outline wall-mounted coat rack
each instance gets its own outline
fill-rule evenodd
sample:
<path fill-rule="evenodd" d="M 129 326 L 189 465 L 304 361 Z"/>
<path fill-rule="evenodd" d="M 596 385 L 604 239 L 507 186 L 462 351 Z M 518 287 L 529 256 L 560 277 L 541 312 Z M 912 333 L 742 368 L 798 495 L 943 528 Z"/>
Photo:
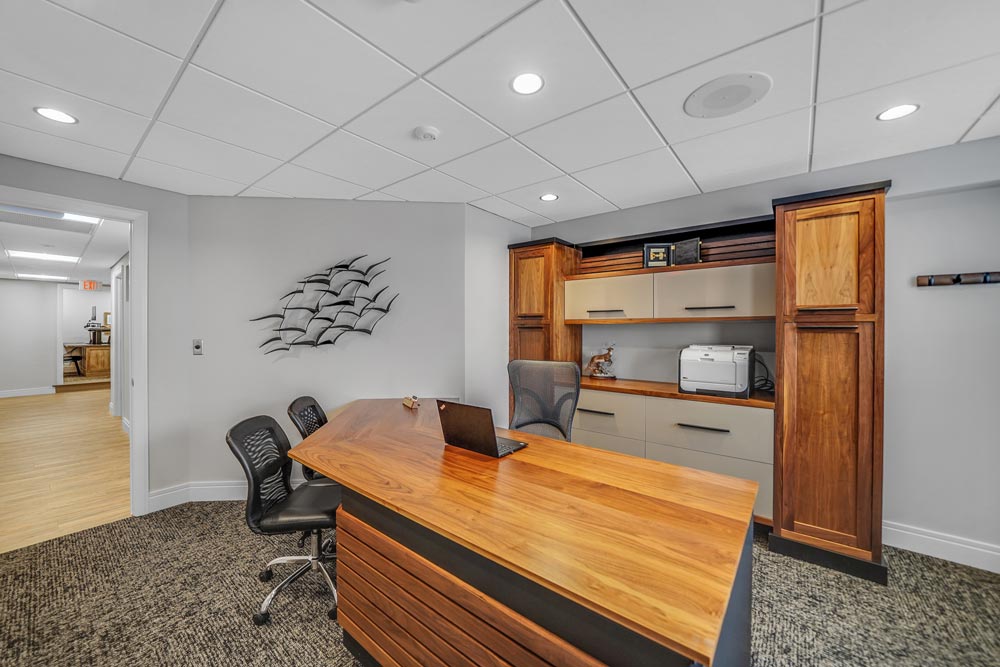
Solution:
<path fill-rule="evenodd" d="M 917 276 L 916 283 L 919 287 L 934 286 L 963 285 L 988 284 L 1000 284 L 1000 271 L 994 271 L 990 272 L 980 272 L 956 274 L 923 275 Z"/>

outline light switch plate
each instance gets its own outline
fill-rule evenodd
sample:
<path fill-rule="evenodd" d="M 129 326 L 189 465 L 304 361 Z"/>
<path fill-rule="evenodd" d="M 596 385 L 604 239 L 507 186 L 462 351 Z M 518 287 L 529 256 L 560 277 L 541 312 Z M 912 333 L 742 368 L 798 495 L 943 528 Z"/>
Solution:
<path fill-rule="evenodd" d="M 203 355 L 203 339 L 193 339 L 192 344 L 192 353 L 195 355 Z"/>

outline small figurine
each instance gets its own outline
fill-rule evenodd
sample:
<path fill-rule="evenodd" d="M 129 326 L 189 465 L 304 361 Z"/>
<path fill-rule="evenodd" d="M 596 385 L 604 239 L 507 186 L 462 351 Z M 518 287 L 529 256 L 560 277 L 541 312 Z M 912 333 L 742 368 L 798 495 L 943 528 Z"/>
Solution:
<path fill-rule="evenodd" d="M 606 352 L 592 356 L 585 369 L 594 378 L 614 379 L 616 377 L 612 370 L 614 342 L 606 347 Z"/>
<path fill-rule="evenodd" d="M 403 405 L 410 409 L 415 409 L 419 407 L 419 402 L 417 396 L 413 395 L 414 396 L 408 396 L 403 398 Z"/>

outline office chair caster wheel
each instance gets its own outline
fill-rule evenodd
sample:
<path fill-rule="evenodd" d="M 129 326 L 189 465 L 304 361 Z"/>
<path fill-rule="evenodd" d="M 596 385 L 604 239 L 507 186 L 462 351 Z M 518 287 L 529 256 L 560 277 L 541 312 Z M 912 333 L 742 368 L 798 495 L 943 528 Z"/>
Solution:
<path fill-rule="evenodd" d="M 337 619 L 337 607 L 335 606 L 328 611 L 328 617 L 332 620 L 336 621 Z"/>
<path fill-rule="evenodd" d="M 255 625 L 260 626 L 267 624 L 270 620 L 270 614 L 267 612 L 263 613 L 257 613 L 253 615 L 252 619 Z"/>
<path fill-rule="evenodd" d="M 268 568 L 263 570 L 259 573 L 259 580 L 263 582 L 267 582 L 273 579 L 274 574 L 272 568 Z"/>

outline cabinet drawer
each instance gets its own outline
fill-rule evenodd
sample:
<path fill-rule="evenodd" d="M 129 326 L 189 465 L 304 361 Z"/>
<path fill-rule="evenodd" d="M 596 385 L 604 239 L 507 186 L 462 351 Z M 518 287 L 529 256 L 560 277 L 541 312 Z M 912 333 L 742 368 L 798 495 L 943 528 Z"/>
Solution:
<path fill-rule="evenodd" d="M 586 431 L 600 433 L 638 440 L 645 440 L 645 397 L 636 395 L 597 391 L 585 389 L 581 391 L 573 426 L 574 434 L 577 428 Z"/>
<path fill-rule="evenodd" d="M 600 319 L 650 318 L 653 314 L 653 274 L 565 281 L 565 316 L 567 320 Z"/>
<path fill-rule="evenodd" d="M 654 274 L 654 318 L 731 317 L 770 316 L 775 315 L 775 264 L 767 263 L 725 267 L 687 270 Z"/>
<path fill-rule="evenodd" d="M 605 450 L 640 457 L 645 457 L 645 441 L 637 440 L 574 428 L 572 442 Z"/>
<path fill-rule="evenodd" d="M 756 481 L 760 485 L 754 508 L 754 515 L 771 519 L 773 511 L 773 465 L 744 460 L 650 442 L 646 442 L 646 458 L 673 464 Z"/>
<path fill-rule="evenodd" d="M 646 397 L 646 441 L 770 464 L 773 460 L 774 439 L 773 434 L 774 415 L 772 410 L 766 409 L 675 399 Z"/>

